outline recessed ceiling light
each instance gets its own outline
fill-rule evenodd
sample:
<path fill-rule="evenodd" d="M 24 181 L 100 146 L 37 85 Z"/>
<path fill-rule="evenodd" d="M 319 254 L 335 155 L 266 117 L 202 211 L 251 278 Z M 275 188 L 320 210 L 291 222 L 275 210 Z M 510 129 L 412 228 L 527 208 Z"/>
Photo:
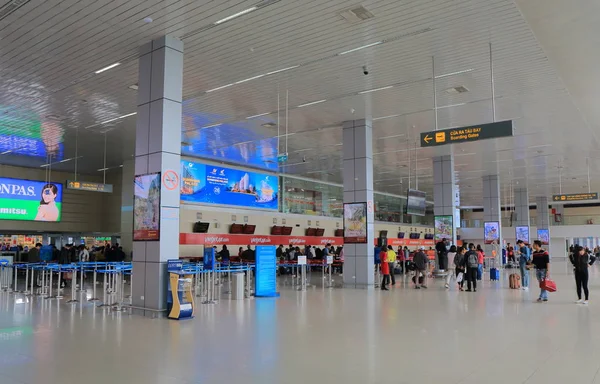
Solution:
<path fill-rule="evenodd" d="M 266 73 L 265 75 L 269 75 L 282 72 L 285 71 L 297 68 L 300 66 L 298 65 L 294 65 L 296 66 L 293 66 L 281 69 Z"/>
<path fill-rule="evenodd" d="M 269 122 L 262 124 L 263 127 L 268 128 L 272 128 L 277 126 L 276 123 L 272 122 Z"/>
<path fill-rule="evenodd" d="M 233 19 L 243 15 L 249 13 L 258 9 L 257 5 L 229 16 L 219 20 L 214 23 L 214 25 L 218 25 L 225 22 Z"/>
<path fill-rule="evenodd" d="M 296 107 L 300 108 L 316 104 L 326 102 L 324 101 L 328 101 L 326 99 L 322 99 L 322 100 L 315 101 L 299 105 Z"/>
<path fill-rule="evenodd" d="M 268 115 L 271 113 L 269 112 L 265 113 L 263 113 L 259 114 L 246 117 L 246 119 L 251 119 L 262 116 Z"/>
<path fill-rule="evenodd" d="M 151 17 L 147 17 L 142 20 L 146 23 L 150 23 L 154 21 L 153 20 Z"/>
<path fill-rule="evenodd" d="M 263 74 L 255 76 L 246 79 L 235 82 L 235 84 L 239 84 L 253 80 L 260 78 L 265 76 L 267 74 Z"/>
<path fill-rule="evenodd" d="M 104 72 L 113 68 L 120 65 L 120 63 L 118 62 L 116 63 L 115 63 L 103 68 L 96 71 L 95 70 L 95 74 L 98 74 Z"/>
<path fill-rule="evenodd" d="M 362 46 L 339 53 L 338 55 L 343 55 L 360 50 L 375 46 L 383 43 L 383 41 L 380 41 L 372 43 Z"/>
<path fill-rule="evenodd" d="M 394 114 L 396 115 L 392 115 L 380 117 L 372 118 L 373 121 L 385 119 L 401 116 L 398 114 Z"/>
<path fill-rule="evenodd" d="M 437 79 L 452 76 L 456 75 L 470 72 L 475 70 L 472 68 L 464 70 L 448 73 L 436 76 L 435 75 L 435 79 Z"/>
<path fill-rule="evenodd" d="M 222 89 L 229 87 L 234 85 L 234 83 L 230 83 L 232 84 L 229 84 L 212 89 L 206 91 L 204 92 L 208 93 Z"/>
<path fill-rule="evenodd" d="M 379 88 L 369 90 L 358 92 L 360 94 L 364 94 L 378 91 L 393 88 L 393 86 L 391 85 L 389 86 L 387 86 Z"/>

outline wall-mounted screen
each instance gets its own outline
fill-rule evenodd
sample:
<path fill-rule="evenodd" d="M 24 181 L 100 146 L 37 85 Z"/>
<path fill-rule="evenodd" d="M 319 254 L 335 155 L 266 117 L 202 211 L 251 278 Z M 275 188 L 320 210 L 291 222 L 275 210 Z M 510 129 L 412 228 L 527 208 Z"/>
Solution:
<path fill-rule="evenodd" d="M 541 241 L 543 245 L 549 245 L 550 239 L 549 229 L 537 229 L 537 239 Z"/>
<path fill-rule="evenodd" d="M 61 220 L 62 198 L 62 192 L 63 188 L 62 184 L 9 178 L 0 178 L 0 219 L 5 220 L 40 221 L 57 222 Z"/>
<path fill-rule="evenodd" d="M 523 241 L 527 244 L 529 244 L 530 237 L 529 236 L 529 226 L 518 226 L 515 228 L 516 232 L 516 241 L 521 240 Z"/>
<path fill-rule="evenodd" d="M 274 210 L 278 210 L 278 195 L 279 181 L 277 176 L 204 164 L 190 161 L 181 161 L 181 201 L 211 204 L 227 205 Z"/>
<path fill-rule="evenodd" d="M 411 189 L 407 190 L 407 206 L 406 213 L 409 215 L 424 216 L 426 212 L 426 193 L 422 191 Z"/>
<path fill-rule="evenodd" d="M 160 204 L 161 174 L 159 173 L 140 175 L 134 177 L 134 218 L 133 241 L 151 241 L 160 239 Z"/>
<path fill-rule="evenodd" d="M 499 244 L 499 222 L 485 222 L 484 225 L 484 243 L 487 244 Z"/>
<path fill-rule="evenodd" d="M 449 239 L 452 243 L 453 239 L 453 215 L 448 215 L 446 216 L 434 216 L 434 239 L 437 241 L 444 239 Z"/>
<path fill-rule="evenodd" d="M 346 203 L 344 206 L 344 243 L 367 243 L 367 203 Z"/>

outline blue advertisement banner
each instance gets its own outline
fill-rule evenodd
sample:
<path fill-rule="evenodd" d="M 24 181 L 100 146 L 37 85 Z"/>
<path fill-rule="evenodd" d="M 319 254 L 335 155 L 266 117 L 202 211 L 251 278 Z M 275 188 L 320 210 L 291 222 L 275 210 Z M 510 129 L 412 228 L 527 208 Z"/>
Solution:
<path fill-rule="evenodd" d="M 256 246 L 256 266 L 255 289 L 255 297 L 278 297 L 279 295 L 276 291 L 276 270 L 277 266 L 276 253 L 276 246 Z"/>
<path fill-rule="evenodd" d="M 185 202 L 193 202 L 275 210 L 278 209 L 279 180 L 277 176 L 204 164 L 190 161 L 181 161 L 181 200 Z"/>
<path fill-rule="evenodd" d="M 59 183 L 48 183 L 41 181 L 36 181 L 8 178 L 0 178 L 0 219 L 7 220 L 42 221 L 57 222 L 61 220 L 62 200 L 62 194 L 63 186 Z"/>
<path fill-rule="evenodd" d="M 183 261 L 179 259 L 169 259 L 171 260 L 167 260 L 167 268 L 168 272 L 180 272 L 183 267 Z"/>
<path fill-rule="evenodd" d="M 215 265 L 215 258 L 216 260 L 215 250 L 213 247 L 209 247 L 204 249 L 203 262 L 203 266 L 204 270 L 213 270 Z"/>

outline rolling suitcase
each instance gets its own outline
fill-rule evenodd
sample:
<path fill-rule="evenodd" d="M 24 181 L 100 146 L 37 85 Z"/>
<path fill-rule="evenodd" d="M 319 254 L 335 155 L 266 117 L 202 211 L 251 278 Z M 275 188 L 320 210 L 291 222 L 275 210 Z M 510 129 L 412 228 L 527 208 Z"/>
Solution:
<path fill-rule="evenodd" d="M 500 279 L 500 275 L 499 270 L 495 268 L 491 268 L 490 271 L 490 280 L 494 281 L 498 281 Z"/>
<path fill-rule="evenodd" d="M 512 289 L 520 289 L 521 287 L 521 279 L 519 275 L 517 274 L 511 274 L 509 277 L 509 287 Z"/>

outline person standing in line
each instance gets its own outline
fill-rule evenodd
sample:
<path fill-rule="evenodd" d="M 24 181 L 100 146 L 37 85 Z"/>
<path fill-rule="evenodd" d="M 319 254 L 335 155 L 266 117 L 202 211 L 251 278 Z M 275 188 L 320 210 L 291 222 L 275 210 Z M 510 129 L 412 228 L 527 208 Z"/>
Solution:
<path fill-rule="evenodd" d="M 576 288 L 578 299 L 575 303 L 587 305 L 589 298 L 589 291 L 588 286 L 589 274 L 588 267 L 595 262 L 595 257 L 590 255 L 583 247 L 577 247 L 574 251 L 570 258 L 571 263 L 573 264 L 576 283 Z M 585 300 L 582 300 L 582 288 L 585 296 Z"/>
<path fill-rule="evenodd" d="M 542 244 L 540 240 L 535 240 L 533 246 L 534 251 L 532 257 L 532 263 L 535 267 L 537 280 L 541 283 L 542 282 L 549 277 L 550 269 L 549 270 L 550 264 L 549 255 L 547 251 L 542 248 Z M 542 288 L 540 288 L 540 295 L 536 302 L 548 302 L 548 292 Z"/>
<path fill-rule="evenodd" d="M 478 256 L 478 263 L 477 276 L 477 280 L 482 280 L 483 276 L 483 270 L 485 255 L 483 250 L 480 244 L 478 244 L 476 248 L 476 249 Z"/>
<path fill-rule="evenodd" d="M 424 251 L 424 247 L 422 245 L 413 257 L 413 262 L 415 266 L 415 288 L 418 289 L 423 288 L 427 289 L 427 268 L 429 261 L 427 256 Z M 423 282 L 420 281 L 420 277 L 421 273 L 423 276 Z"/>
<path fill-rule="evenodd" d="M 456 267 L 454 262 L 457 254 L 457 247 L 454 245 L 452 245 L 447 255 L 448 259 L 448 260 L 452 260 L 452 264 L 448 263 L 448 268 L 446 276 L 445 287 L 447 289 L 449 289 L 449 284 L 452 277 L 455 273 L 455 271 Z"/>
<path fill-rule="evenodd" d="M 530 250 L 525 244 L 523 240 L 518 240 L 517 242 L 519 258 L 519 266 L 520 270 L 522 287 L 521 289 L 527 291 L 529 288 L 529 272 L 526 265 L 530 262 L 531 256 Z"/>
<path fill-rule="evenodd" d="M 448 256 L 447 243 L 446 239 L 442 239 L 436 244 L 435 249 L 437 254 L 438 262 L 438 269 L 441 270 L 446 270 L 448 267 Z"/>
<path fill-rule="evenodd" d="M 388 249 L 386 253 L 387 255 L 387 261 L 389 268 L 389 273 L 391 281 L 391 285 L 393 286 L 396 284 L 394 271 L 397 258 L 397 254 L 396 253 L 391 245 L 388 245 Z"/>
<path fill-rule="evenodd" d="M 386 287 L 389 285 L 390 281 L 390 272 L 389 261 L 388 257 L 389 253 L 385 248 L 386 247 L 382 247 L 382 249 L 380 253 L 381 263 L 381 273 L 383 277 L 383 279 L 381 285 L 381 290 L 390 290 Z"/>
<path fill-rule="evenodd" d="M 458 275 L 462 273 L 462 278 L 458 283 L 458 287 L 460 291 L 464 291 L 464 283 L 466 276 L 466 260 L 465 256 L 466 252 L 466 248 L 461 246 L 457 250 L 457 252 L 454 258 L 453 263 L 455 267 L 455 272 L 458 280 Z"/>
<path fill-rule="evenodd" d="M 476 292 L 477 284 L 477 273 L 479 262 L 479 257 L 474 244 L 470 242 L 468 246 L 469 249 L 465 256 L 466 262 L 467 292 Z"/>

